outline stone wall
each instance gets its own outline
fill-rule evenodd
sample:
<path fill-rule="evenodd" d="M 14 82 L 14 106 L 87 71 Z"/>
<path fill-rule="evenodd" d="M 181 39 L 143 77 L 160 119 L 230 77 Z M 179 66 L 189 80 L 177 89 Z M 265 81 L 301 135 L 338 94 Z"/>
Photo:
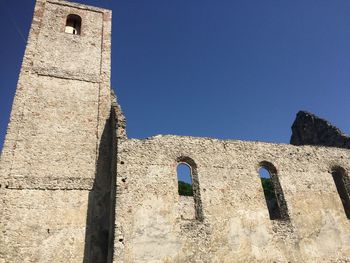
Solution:
<path fill-rule="evenodd" d="M 0 230 L 0 262 L 106 262 L 108 254 L 108 244 L 111 231 L 110 216 L 114 209 L 111 202 L 113 164 L 114 137 L 111 110 L 112 99 L 110 85 L 111 11 L 58 0 L 37 0 L 28 42 L 20 74 L 4 146 L 0 162 Z M 78 14 L 82 19 L 81 35 L 68 34 L 64 31 L 68 14 Z"/>
<path fill-rule="evenodd" d="M 309 146 L 298 146 L 257 142 L 225 141 L 215 139 L 171 136 L 158 136 L 144 140 L 128 139 L 126 135 L 126 122 L 116 97 L 110 89 L 110 49 L 111 11 L 58 0 L 37 0 L 31 29 L 18 83 L 6 138 L 0 161 L 0 262 L 104 262 L 338 262 L 350 262 L 350 232 L 349 228 L 350 202 L 349 196 L 350 180 L 348 176 L 350 151 L 343 149 Z M 337 129 L 307 113 L 300 113 L 293 127 L 292 144 L 319 144 L 348 148 L 348 140 Z M 276 200 L 282 210 L 277 220 L 270 219 L 258 170 L 261 166 L 269 168 L 277 194 Z M 176 168 L 180 162 L 191 166 L 194 197 L 178 196 Z M 82 19 L 81 35 L 65 34 L 65 22 L 68 14 L 78 14 Z"/>
<path fill-rule="evenodd" d="M 116 205 L 115 262 L 349 262 L 350 257 L 349 220 L 346 215 L 331 174 L 333 167 L 341 166 L 349 172 L 350 166 L 350 151 L 334 148 L 286 145 L 256 142 L 222 141 L 216 139 L 168 136 L 157 136 L 146 140 L 127 140 L 119 143 Z M 198 184 L 202 206 L 202 220 L 185 220 L 178 208 L 179 200 L 176 170 L 179 158 L 191 158 L 197 166 Z M 258 171 L 260 165 L 267 162 L 273 164 L 281 186 L 288 209 L 288 218 L 283 220 L 270 220 Z"/>

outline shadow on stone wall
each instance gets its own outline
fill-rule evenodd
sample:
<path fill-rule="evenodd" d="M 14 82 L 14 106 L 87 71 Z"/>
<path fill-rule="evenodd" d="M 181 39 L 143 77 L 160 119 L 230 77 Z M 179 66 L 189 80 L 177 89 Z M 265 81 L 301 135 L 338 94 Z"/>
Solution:
<path fill-rule="evenodd" d="M 109 243 L 113 243 L 114 227 L 114 216 L 115 198 L 113 198 L 114 188 L 115 172 L 116 146 L 114 118 L 112 113 L 104 128 L 99 149 L 96 167 L 96 172 L 92 190 L 89 194 L 88 201 L 88 206 L 85 237 L 84 258 L 83 263 L 108 263 L 107 259 L 112 260 L 112 256 L 108 256 L 108 253 L 114 253 L 107 248 L 114 248 Z"/>

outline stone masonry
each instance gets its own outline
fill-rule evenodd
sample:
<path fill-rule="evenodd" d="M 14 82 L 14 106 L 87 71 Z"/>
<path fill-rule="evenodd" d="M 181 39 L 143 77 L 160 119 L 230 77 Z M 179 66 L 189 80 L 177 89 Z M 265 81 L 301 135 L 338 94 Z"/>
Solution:
<path fill-rule="evenodd" d="M 111 11 L 57 0 L 37 0 L 32 24 L 20 74 L 0 164 L 0 194 L 1 198 L 0 219 L 0 262 L 83 262 L 102 262 L 107 260 L 112 202 L 110 196 L 112 192 L 111 186 L 113 161 L 115 157 L 114 137 L 111 116 L 112 99 L 110 88 Z M 66 19 L 69 14 L 79 15 L 82 20 L 81 36 L 65 33 Z"/>
<path fill-rule="evenodd" d="M 87 263 L 176 262 L 350 262 L 349 193 L 350 150 L 335 147 L 347 146 L 347 139 L 335 128 L 306 112 L 299 113 L 293 126 L 292 145 L 161 135 L 142 140 L 126 138 L 126 121 L 110 85 L 111 11 L 60 0 L 37 0 L 27 46 L 20 74 L 0 164 L 0 263 L 15 262 L 83 262 Z M 280 217 L 271 217 L 259 174 L 259 167 L 265 167 L 270 173 Z M 179 196 L 176 166 L 185 162 L 191 169 L 193 196 Z"/>

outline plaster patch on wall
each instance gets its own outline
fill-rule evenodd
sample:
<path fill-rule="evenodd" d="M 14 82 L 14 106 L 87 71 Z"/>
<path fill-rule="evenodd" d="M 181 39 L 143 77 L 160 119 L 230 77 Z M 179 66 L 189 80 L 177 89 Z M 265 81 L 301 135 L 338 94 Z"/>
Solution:
<path fill-rule="evenodd" d="M 270 236 L 266 225 L 257 223 L 264 220 L 265 214 L 261 213 L 255 213 L 253 221 L 247 218 L 241 217 L 235 217 L 231 218 L 229 225 L 228 240 L 233 251 L 237 252 L 241 250 L 249 249 L 251 253 L 255 256 L 259 257 L 259 251 L 268 244 L 270 240 Z"/>
<path fill-rule="evenodd" d="M 343 247 L 342 240 L 342 230 L 338 228 L 342 224 L 337 220 L 337 216 L 330 210 L 326 211 L 320 211 L 321 223 L 318 228 L 315 228 L 311 234 L 301 240 L 300 245 L 301 249 L 309 256 L 311 255 L 315 257 L 320 256 L 325 256 L 333 254 L 337 254 L 337 250 L 338 252 Z"/>
<path fill-rule="evenodd" d="M 161 198 L 154 196 L 144 201 L 141 206 L 135 213 L 134 221 L 133 225 L 137 227 L 133 231 L 132 241 L 134 249 L 135 262 L 157 262 L 160 260 L 170 259 L 175 256 L 180 250 L 182 246 L 178 237 L 174 233 L 173 225 L 170 220 L 170 215 L 171 211 L 166 207 L 166 201 Z"/>

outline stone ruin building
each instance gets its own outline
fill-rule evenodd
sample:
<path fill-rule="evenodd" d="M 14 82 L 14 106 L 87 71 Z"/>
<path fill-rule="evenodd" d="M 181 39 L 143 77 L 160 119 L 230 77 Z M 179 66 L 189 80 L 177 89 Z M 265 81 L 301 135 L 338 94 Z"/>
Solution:
<path fill-rule="evenodd" d="M 350 203 L 349 199 L 350 139 L 328 123 L 306 112 L 299 112 L 293 126 L 292 145 L 176 136 L 157 136 L 146 139 L 128 139 L 125 131 L 126 121 L 110 85 L 111 11 L 104 9 L 58 0 L 37 0 L 33 20 L 20 74 L 0 164 L 0 262 L 109 262 L 305 262 L 350 262 Z M 190 166 L 192 181 L 192 196 L 179 195 L 176 169 L 179 164 Z M 258 171 L 262 167 L 268 171 L 272 199 L 268 199 Z"/>

